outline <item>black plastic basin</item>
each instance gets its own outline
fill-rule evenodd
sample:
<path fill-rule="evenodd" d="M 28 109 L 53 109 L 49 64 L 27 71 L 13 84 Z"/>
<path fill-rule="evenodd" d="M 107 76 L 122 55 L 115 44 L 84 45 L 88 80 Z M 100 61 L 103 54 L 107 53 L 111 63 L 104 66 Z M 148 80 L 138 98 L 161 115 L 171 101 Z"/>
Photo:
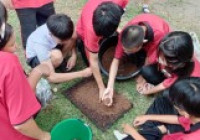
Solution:
<path fill-rule="evenodd" d="M 109 72 L 110 66 L 114 57 L 115 51 L 115 49 L 117 45 L 118 40 L 118 36 L 116 35 L 114 35 L 108 38 L 103 40 L 100 45 L 99 56 L 99 65 L 101 70 L 104 75 L 109 76 Z M 124 55 L 120 62 L 116 79 L 119 80 L 127 80 L 134 77 L 139 74 L 141 67 L 142 66 L 137 66 L 137 64 L 130 59 L 130 56 Z"/>

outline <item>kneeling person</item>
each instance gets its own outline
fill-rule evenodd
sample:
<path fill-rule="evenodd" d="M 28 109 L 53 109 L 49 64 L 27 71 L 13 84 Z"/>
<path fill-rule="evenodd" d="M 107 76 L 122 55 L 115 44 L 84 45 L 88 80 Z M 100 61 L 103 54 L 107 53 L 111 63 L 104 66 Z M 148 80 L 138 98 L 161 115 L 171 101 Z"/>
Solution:
<path fill-rule="evenodd" d="M 74 33 L 74 26 L 72 21 L 71 18 L 64 14 L 56 14 L 58 15 L 53 15 L 48 19 L 46 24 L 43 25 L 37 29 L 32 33 L 28 39 L 27 44 L 26 55 L 27 59 L 27 63 L 33 68 L 40 64 L 44 63 L 48 64 L 50 72 L 50 76 L 48 78 L 49 81 L 55 83 L 64 82 L 75 78 L 84 77 L 90 76 L 90 69 L 86 69 L 82 71 L 74 73 L 70 73 L 60 74 L 55 73 L 55 68 L 57 68 L 63 61 L 63 60 L 67 55 L 67 54 L 71 53 L 71 57 L 69 59 L 67 63 L 66 68 L 68 71 L 70 70 L 75 66 L 77 57 L 75 48 L 76 40 L 76 36 Z"/>

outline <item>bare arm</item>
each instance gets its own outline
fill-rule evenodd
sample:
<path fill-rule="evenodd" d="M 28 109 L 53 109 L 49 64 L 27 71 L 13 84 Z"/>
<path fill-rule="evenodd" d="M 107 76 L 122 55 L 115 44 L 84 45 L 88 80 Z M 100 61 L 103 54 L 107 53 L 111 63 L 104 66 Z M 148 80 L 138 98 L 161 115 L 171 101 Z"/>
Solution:
<path fill-rule="evenodd" d="M 107 98 L 110 99 L 110 102 L 105 104 L 108 106 L 111 106 L 113 102 L 114 86 L 115 79 L 117 74 L 119 64 L 119 60 L 115 58 L 114 58 L 111 65 L 109 73 L 109 78 L 107 87 L 103 94 L 102 98 L 101 100 L 103 101 L 107 99 Z"/>
<path fill-rule="evenodd" d="M 42 76 L 42 73 L 37 70 L 38 69 L 33 69 L 29 75 L 28 80 L 29 83 L 32 89 L 35 91 L 36 87 L 38 82 Z"/>
<path fill-rule="evenodd" d="M 89 57 L 90 67 L 91 69 L 95 79 L 97 83 L 99 90 L 100 99 L 103 93 L 105 88 L 102 77 L 100 71 L 100 69 L 98 63 L 98 55 L 97 53 L 93 53 L 89 52 L 89 55 L 90 59 Z"/>
<path fill-rule="evenodd" d="M 49 81 L 53 83 L 58 83 L 65 82 L 78 78 L 88 77 L 92 75 L 91 69 L 89 68 L 87 68 L 81 71 L 68 73 L 51 73 L 49 77 L 47 77 L 48 81 Z"/>
<path fill-rule="evenodd" d="M 33 69 L 32 69 L 31 73 L 30 73 L 28 78 L 27 78 L 30 85 L 33 90 L 35 91 L 37 84 L 41 78 L 43 76 L 48 77 L 50 74 L 50 70 L 47 64 L 43 63 L 39 65 Z"/>
<path fill-rule="evenodd" d="M 109 74 L 109 78 L 107 87 L 110 88 L 114 88 L 114 84 L 118 69 L 119 64 L 119 60 L 115 58 L 114 58 L 111 65 Z"/>
<path fill-rule="evenodd" d="M 164 83 L 161 83 L 156 86 L 152 88 L 145 91 L 144 92 L 143 94 L 146 95 L 155 94 L 166 89 L 166 87 L 162 84 Z"/>
<path fill-rule="evenodd" d="M 138 133 L 133 127 L 127 124 L 123 124 L 122 126 L 124 130 L 124 132 L 127 134 L 132 136 L 130 137 L 132 137 L 136 140 L 146 140 L 143 136 Z"/>
<path fill-rule="evenodd" d="M 74 47 L 72 50 L 72 54 L 67 63 L 67 69 L 70 70 L 74 67 L 75 67 L 77 58 L 76 48 Z"/>
<path fill-rule="evenodd" d="M 14 127 L 15 129 L 24 135 L 30 137 L 34 139 L 43 140 L 50 140 L 51 138 L 50 134 L 47 132 L 41 130 L 33 119 L 34 118 L 30 118 L 30 119 L 23 123 L 24 124 L 16 125 Z"/>
<path fill-rule="evenodd" d="M 135 118 L 134 123 L 133 121 L 134 126 L 138 126 L 143 124 L 147 121 L 153 121 L 165 123 L 170 124 L 180 124 L 178 120 L 178 116 L 176 115 L 141 115 L 143 116 L 139 116 Z"/>

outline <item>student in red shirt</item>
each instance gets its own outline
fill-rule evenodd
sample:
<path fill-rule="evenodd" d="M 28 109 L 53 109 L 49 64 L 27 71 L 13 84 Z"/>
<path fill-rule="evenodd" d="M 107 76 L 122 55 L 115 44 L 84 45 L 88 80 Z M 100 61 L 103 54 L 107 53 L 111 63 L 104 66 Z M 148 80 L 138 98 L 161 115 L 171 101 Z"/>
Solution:
<path fill-rule="evenodd" d="M 27 80 L 23 70 L 18 59 L 14 54 L 7 52 L 0 51 L 0 79 L 1 77 L 0 84 L 0 120 L 1 124 L 0 131 L 0 136 L 2 140 L 31 140 L 35 139 L 42 140 L 50 140 L 50 134 L 41 130 L 37 125 L 33 118 L 35 114 L 39 111 L 41 107 L 36 98 L 34 93 L 29 84 Z"/>
<path fill-rule="evenodd" d="M 77 24 L 76 30 L 79 37 L 78 42 L 82 45 L 78 45 L 80 50 L 82 50 L 83 59 L 85 60 L 87 65 L 89 65 L 92 70 L 93 74 L 98 85 L 99 91 L 99 97 L 101 98 L 105 88 L 101 75 L 100 70 L 98 64 L 98 58 L 99 46 L 100 40 L 101 40 L 108 37 L 113 34 L 116 30 L 118 26 L 125 7 L 127 5 L 128 1 L 129 0 L 89 0 L 85 5 L 83 8 L 82 12 Z"/>
<path fill-rule="evenodd" d="M 164 90 L 168 88 L 178 79 L 180 79 L 188 76 L 199 77 L 200 77 L 200 64 L 198 60 L 194 57 L 194 49 L 193 42 L 191 37 L 188 33 L 180 31 L 176 31 L 168 34 L 161 42 L 159 46 L 159 52 L 158 50 L 159 57 L 157 62 L 151 65 L 146 66 L 142 68 L 141 73 L 141 74 L 145 80 L 145 81 L 141 87 L 141 88 L 137 90 L 142 94 L 146 95 L 153 94 L 157 93 Z"/>
<path fill-rule="evenodd" d="M 15 9 L 17 14 L 20 21 L 22 36 L 22 41 L 24 49 L 26 48 L 26 43 L 27 39 L 32 32 L 39 26 L 43 25 L 47 21 L 48 17 L 54 14 L 55 14 L 55 9 L 53 3 L 54 0 L 3 0 L 6 2 L 4 2 L 7 6 L 8 7 L 12 7 Z"/>
<path fill-rule="evenodd" d="M 158 47 L 160 41 L 170 30 L 168 23 L 161 18 L 155 15 L 151 14 L 142 14 L 133 18 L 124 28 L 119 35 L 118 39 L 118 43 L 116 48 L 115 57 L 111 65 L 109 74 L 109 78 L 106 91 L 105 90 L 104 96 L 102 100 L 103 100 L 110 97 L 111 101 L 108 105 L 108 106 L 112 105 L 112 100 L 114 87 L 115 77 L 116 77 L 119 65 L 119 61 L 124 55 L 128 55 L 132 58 L 136 56 L 138 59 L 138 65 L 142 65 L 143 61 L 145 61 L 145 65 L 155 63 L 158 57 L 157 53 Z M 143 81 L 143 80 L 140 76 L 137 81 Z"/>
<path fill-rule="evenodd" d="M 122 138 L 122 140 L 161 140 L 159 139 L 166 140 L 200 140 L 200 78 L 190 77 L 191 78 L 186 78 L 178 81 L 170 88 L 169 93 L 169 99 L 165 97 L 161 97 L 157 98 L 148 110 L 146 115 L 136 117 L 133 123 L 134 126 L 137 127 L 139 126 L 139 131 L 137 132 L 134 128 L 127 124 L 123 125 L 125 133 L 129 135 L 128 137 Z"/>
<path fill-rule="evenodd" d="M 16 51 L 15 38 L 12 28 L 7 24 L 5 24 L 5 28 L 4 35 L 0 40 L 0 98 L 0 120 L 1 124 L 0 131 L 0 138 L 4 140 L 32 140 L 36 139 L 41 140 L 50 140 L 51 138 L 49 133 L 41 130 L 37 125 L 33 118 L 35 114 L 39 111 L 41 107 L 37 100 L 33 91 L 30 87 L 34 88 L 34 83 L 30 84 L 28 82 L 18 59 L 16 55 L 12 53 Z M 36 76 L 41 76 L 37 70 L 31 73 Z"/>

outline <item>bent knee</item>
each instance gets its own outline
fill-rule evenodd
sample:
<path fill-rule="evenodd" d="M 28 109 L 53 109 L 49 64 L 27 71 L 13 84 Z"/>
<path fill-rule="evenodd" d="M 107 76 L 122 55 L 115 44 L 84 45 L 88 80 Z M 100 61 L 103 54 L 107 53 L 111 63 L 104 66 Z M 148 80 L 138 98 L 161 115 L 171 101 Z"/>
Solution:
<path fill-rule="evenodd" d="M 51 61 L 53 65 L 55 68 L 59 66 L 62 62 L 63 60 L 63 56 L 61 51 L 57 49 L 55 49 L 51 51 L 50 55 L 51 57 Z"/>

